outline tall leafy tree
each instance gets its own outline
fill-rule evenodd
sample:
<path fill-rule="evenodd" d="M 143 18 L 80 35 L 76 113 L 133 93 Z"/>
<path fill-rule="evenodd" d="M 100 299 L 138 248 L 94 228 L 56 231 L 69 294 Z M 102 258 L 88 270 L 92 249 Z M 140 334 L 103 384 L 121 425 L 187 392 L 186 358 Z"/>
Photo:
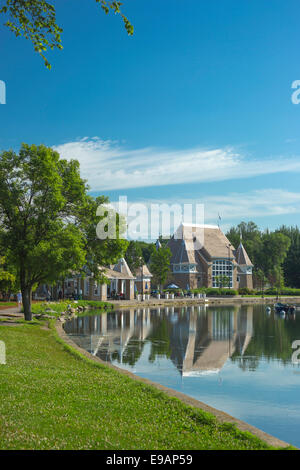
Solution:
<path fill-rule="evenodd" d="M 235 248 L 239 246 L 240 242 L 242 242 L 251 260 L 255 265 L 262 247 L 262 234 L 257 226 L 254 222 L 250 221 L 251 222 L 242 222 L 235 227 L 233 227 L 225 234 Z"/>
<path fill-rule="evenodd" d="M 97 217 L 96 208 L 104 202 L 104 198 L 94 199 L 87 195 L 87 183 L 80 177 L 79 164 L 76 160 L 67 161 L 60 158 L 59 154 L 49 147 L 23 144 L 19 154 L 12 151 L 5 151 L 0 154 L 0 211 L 1 243 L 3 250 L 9 254 L 9 261 L 15 268 L 22 293 L 25 320 L 31 320 L 31 295 L 34 285 L 45 283 L 50 284 L 65 276 L 71 271 L 80 271 L 85 264 L 97 276 L 101 276 L 97 264 L 108 264 L 115 261 L 126 248 L 128 243 L 124 240 L 98 240 L 96 234 L 96 225 L 101 217 Z"/>
<path fill-rule="evenodd" d="M 290 239 L 285 235 L 281 233 L 277 232 L 267 232 L 262 235 L 262 247 L 257 260 L 256 261 L 258 267 L 271 279 L 278 279 L 281 272 L 283 263 L 287 255 L 288 250 L 290 245 Z M 276 280 L 276 284 L 278 283 Z M 282 277 L 283 280 L 283 274 Z"/>
<path fill-rule="evenodd" d="M 264 273 L 262 269 L 258 268 L 256 268 L 253 273 L 255 284 L 262 292 L 263 294 L 264 290 L 264 289 L 268 279 L 267 278 Z"/>
<path fill-rule="evenodd" d="M 86 252 L 85 266 L 82 267 L 81 272 L 86 273 L 87 271 L 93 274 L 94 279 L 102 282 L 106 280 L 101 268 L 110 264 L 114 264 L 123 256 L 127 249 L 128 245 L 128 241 L 123 238 L 124 225 L 124 221 L 120 215 L 115 211 L 111 209 L 100 216 L 97 213 L 98 208 L 102 206 L 108 208 L 109 204 L 108 198 L 104 196 L 100 196 L 96 198 L 87 195 L 83 203 L 79 208 L 76 214 L 77 218 L 76 223 L 83 236 L 85 254 Z M 103 219 L 112 221 L 115 225 L 116 229 L 114 238 L 109 237 L 101 239 L 97 236 L 97 224 Z"/>
<path fill-rule="evenodd" d="M 31 321 L 31 295 L 33 286 L 37 283 L 54 282 L 59 275 L 71 269 L 76 269 L 85 261 L 84 242 L 81 232 L 70 219 L 75 216 L 79 206 L 85 201 L 86 185 L 79 175 L 79 162 L 61 160 L 58 153 L 44 146 L 31 146 L 24 144 L 18 154 L 12 151 L 3 151 L 0 156 L 0 222 L 3 229 L 2 234 L 2 242 L 17 270 L 22 294 L 25 319 Z"/>
<path fill-rule="evenodd" d="M 281 231 L 270 232 L 269 230 L 262 232 L 255 223 L 251 222 L 242 222 L 235 227 L 231 227 L 226 235 L 236 249 L 240 242 L 242 242 L 254 266 L 254 277 L 259 285 L 264 284 L 267 278 L 272 285 L 277 286 L 283 282 L 284 276 L 282 269 L 289 250 L 291 241 L 289 236 Z"/>
<path fill-rule="evenodd" d="M 283 270 L 284 274 L 285 284 L 291 287 L 300 288 L 300 272 L 299 268 L 300 264 L 300 231 L 298 227 L 289 227 L 283 226 L 277 231 L 289 237 L 291 243 L 289 248 L 287 254 L 283 264 Z"/>
<path fill-rule="evenodd" d="M 150 260 L 150 270 L 153 276 L 153 281 L 157 283 L 161 290 L 163 284 L 167 281 L 168 276 L 170 272 L 170 261 L 172 255 L 170 249 L 166 246 L 165 246 L 158 249 L 154 248 L 153 249 Z"/>
<path fill-rule="evenodd" d="M 137 241 L 131 240 L 129 243 L 126 253 L 126 260 L 131 271 L 134 272 L 144 264 L 142 249 L 140 245 Z"/>
<path fill-rule="evenodd" d="M 64 30 L 57 24 L 56 17 L 56 8 L 46 0 L 2 0 L 0 3 L 0 14 L 6 17 L 5 26 L 9 28 L 17 37 L 22 36 L 32 42 L 35 51 L 40 54 L 44 60 L 46 67 L 50 69 L 51 66 L 44 54 L 48 49 L 62 49 L 61 35 Z M 121 11 L 122 2 L 113 0 L 95 0 L 102 10 L 107 14 L 111 11 L 121 17 L 127 32 L 129 35 L 133 35 L 133 27 L 129 20 Z"/>

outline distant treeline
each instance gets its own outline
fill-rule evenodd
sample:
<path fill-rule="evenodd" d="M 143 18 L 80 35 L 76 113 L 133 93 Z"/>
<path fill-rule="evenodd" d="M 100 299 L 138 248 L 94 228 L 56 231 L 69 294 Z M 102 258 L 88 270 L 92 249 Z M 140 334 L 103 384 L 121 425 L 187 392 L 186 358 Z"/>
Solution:
<path fill-rule="evenodd" d="M 261 231 L 253 221 L 247 222 L 242 222 L 235 227 L 231 227 L 226 235 L 235 248 L 237 248 L 241 240 L 254 266 L 254 282 L 256 287 L 261 288 L 264 284 L 269 284 L 273 287 L 279 287 L 288 286 L 294 288 L 300 288 L 300 231 L 297 226 L 293 227 L 282 226 L 274 231 L 267 230 Z"/>

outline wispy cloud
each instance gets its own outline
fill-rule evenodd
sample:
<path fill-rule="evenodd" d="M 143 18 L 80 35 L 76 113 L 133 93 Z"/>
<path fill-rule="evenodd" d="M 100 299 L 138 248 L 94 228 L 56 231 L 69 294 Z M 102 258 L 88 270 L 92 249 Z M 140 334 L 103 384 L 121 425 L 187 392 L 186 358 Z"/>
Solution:
<path fill-rule="evenodd" d="M 279 157 L 260 160 L 250 159 L 236 152 L 231 148 L 220 148 L 210 149 L 192 148 L 184 150 L 176 150 L 153 148 L 127 149 L 112 141 L 104 141 L 96 137 L 90 139 L 86 137 L 81 140 L 54 146 L 63 158 L 80 160 L 82 176 L 87 179 L 92 190 L 98 191 L 117 190 L 132 188 L 201 182 L 208 182 L 250 177 L 259 175 L 295 171 L 300 173 L 300 157 L 286 158 Z"/>
<path fill-rule="evenodd" d="M 228 220 L 245 218 L 291 214 L 300 213 L 300 193 L 277 189 L 265 189 L 252 191 L 248 193 L 231 193 L 227 195 L 206 197 L 204 200 L 208 221 L 215 214 L 219 212 L 224 220 Z"/>
<path fill-rule="evenodd" d="M 264 190 L 257 190 L 246 193 L 231 193 L 226 195 L 214 196 L 209 196 L 199 199 L 185 199 L 172 197 L 167 199 L 128 200 L 128 205 L 133 204 L 143 204 L 147 211 L 142 211 L 137 215 L 140 226 L 141 234 L 141 238 L 146 239 L 146 233 L 150 233 L 150 226 L 157 227 L 156 233 L 152 232 L 152 239 L 157 237 L 161 231 L 161 219 L 155 211 L 151 213 L 151 204 L 157 204 L 180 205 L 183 213 L 184 204 L 204 204 L 204 222 L 210 224 L 216 224 L 218 221 L 218 214 L 221 214 L 221 228 L 225 232 L 233 225 L 243 220 L 253 219 L 257 221 L 257 218 L 263 217 L 264 225 L 267 224 L 268 217 L 275 216 L 281 216 L 291 214 L 300 214 L 300 191 L 299 193 L 276 189 L 266 189 Z M 140 232 L 134 232 L 133 238 L 138 237 Z M 117 209 L 117 201 L 114 201 L 113 205 Z M 165 234 L 170 236 L 170 233 Z"/>

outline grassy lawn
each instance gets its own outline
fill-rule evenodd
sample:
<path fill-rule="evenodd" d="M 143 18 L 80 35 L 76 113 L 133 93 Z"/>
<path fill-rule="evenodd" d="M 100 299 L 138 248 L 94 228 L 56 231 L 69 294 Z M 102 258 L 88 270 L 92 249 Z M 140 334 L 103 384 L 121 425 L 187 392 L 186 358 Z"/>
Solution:
<path fill-rule="evenodd" d="M 267 445 L 248 433 L 241 432 L 231 425 L 218 423 L 213 416 L 188 406 L 176 399 L 168 397 L 153 387 L 139 383 L 107 367 L 92 362 L 62 343 L 54 329 L 41 328 L 41 323 L 36 321 L 31 324 L 21 324 L 17 326 L 0 326 L 0 340 L 5 341 L 7 354 L 7 365 L 0 365 L 1 394 L 0 407 L 0 449 L 146 449 L 150 450 L 173 449 L 270 449 Z"/>

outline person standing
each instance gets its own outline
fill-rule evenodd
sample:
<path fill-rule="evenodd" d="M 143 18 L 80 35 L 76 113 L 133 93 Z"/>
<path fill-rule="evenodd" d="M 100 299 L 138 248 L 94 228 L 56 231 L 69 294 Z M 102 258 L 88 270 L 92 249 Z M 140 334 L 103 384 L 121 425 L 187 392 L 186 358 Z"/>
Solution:
<path fill-rule="evenodd" d="M 20 291 L 17 293 L 17 297 L 18 307 L 21 308 L 22 300 L 22 294 Z"/>

